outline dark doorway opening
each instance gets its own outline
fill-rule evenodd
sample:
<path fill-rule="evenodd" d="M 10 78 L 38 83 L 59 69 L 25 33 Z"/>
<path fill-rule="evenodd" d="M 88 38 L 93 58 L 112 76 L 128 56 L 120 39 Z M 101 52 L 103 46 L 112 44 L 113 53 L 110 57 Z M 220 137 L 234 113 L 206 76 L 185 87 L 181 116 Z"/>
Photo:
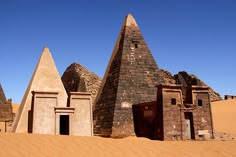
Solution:
<path fill-rule="evenodd" d="M 60 115 L 60 134 L 63 135 L 69 135 L 69 115 Z"/>
<path fill-rule="evenodd" d="M 154 102 L 149 102 L 147 103 L 137 104 L 132 106 L 133 115 L 134 129 L 135 133 L 137 137 L 145 137 L 150 139 L 154 139 L 155 138 L 154 133 L 155 135 L 155 120 L 154 122 L 155 116 L 155 107 L 156 103 Z"/>
<path fill-rule="evenodd" d="M 185 124 L 186 128 L 185 126 L 186 130 L 185 131 L 186 139 L 195 139 L 194 129 L 193 116 L 192 112 L 185 112 Z"/>

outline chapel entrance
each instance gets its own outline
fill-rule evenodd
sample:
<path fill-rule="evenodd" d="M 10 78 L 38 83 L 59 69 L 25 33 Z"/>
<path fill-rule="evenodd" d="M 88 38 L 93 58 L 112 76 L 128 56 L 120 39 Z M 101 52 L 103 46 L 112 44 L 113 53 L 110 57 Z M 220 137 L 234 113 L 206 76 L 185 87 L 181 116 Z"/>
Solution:
<path fill-rule="evenodd" d="M 61 132 L 59 132 L 60 134 L 61 135 L 69 135 L 69 115 L 60 115 L 60 121 L 59 119 L 60 123 L 60 127 L 59 131 Z"/>
<path fill-rule="evenodd" d="M 157 102 L 146 102 L 148 103 L 143 103 L 134 105 L 132 106 L 133 114 L 134 130 L 137 137 L 146 137 L 150 139 L 154 139 L 155 138 L 154 133 L 155 135 L 155 116 L 156 116 L 155 112 L 156 108 L 155 109 L 156 103 Z"/>
<path fill-rule="evenodd" d="M 185 112 L 185 135 L 186 139 L 191 140 L 189 139 L 193 139 L 195 138 L 194 133 L 194 132 L 193 117 L 192 112 Z"/>

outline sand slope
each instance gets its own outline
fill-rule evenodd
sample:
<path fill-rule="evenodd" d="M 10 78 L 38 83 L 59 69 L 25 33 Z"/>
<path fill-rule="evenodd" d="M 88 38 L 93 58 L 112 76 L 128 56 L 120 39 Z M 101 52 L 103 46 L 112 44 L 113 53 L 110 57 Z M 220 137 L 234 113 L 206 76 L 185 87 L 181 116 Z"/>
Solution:
<path fill-rule="evenodd" d="M 52 135 L 22 134 L 4 133 L 0 133 L 0 157 L 10 156 L 11 157 L 26 157 L 30 156 L 37 157 L 62 157 L 66 156 L 71 157 L 83 156 L 90 157 L 96 156 L 97 157 L 123 157 L 127 156 L 134 157 L 156 157 L 158 156 L 173 157 L 177 156 L 184 157 L 232 157 L 236 156 L 236 140 L 224 141 L 164 141 L 153 141 L 148 139 L 142 138 L 130 137 L 122 139 L 113 139 L 97 137 L 88 137 L 66 136 Z M 236 135 L 236 123 L 233 121 L 236 120 L 236 100 L 229 100 L 212 103 L 213 118 L 216 131 L 230 133 Z"/>
<path fill-rule="evenodd" d="M 218 131 L 228 133 L 233 135 L 236 136 L 236 99 L 231 99 L 233 100 L 225 100 L 221 101 L 213 102 L 211 106 L 212 106 L 213 122 L 215 130 L 216 131 Z"/>

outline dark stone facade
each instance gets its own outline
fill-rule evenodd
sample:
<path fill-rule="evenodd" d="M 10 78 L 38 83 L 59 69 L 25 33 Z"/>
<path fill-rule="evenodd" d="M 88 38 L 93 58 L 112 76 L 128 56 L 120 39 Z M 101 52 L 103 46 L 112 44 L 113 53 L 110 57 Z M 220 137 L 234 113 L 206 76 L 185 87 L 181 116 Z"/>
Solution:
<path fill-rule="evenodd" d="M 127 136 L 134 135 L 133 119 L 132 108 L 132 104 L 135 104 L 150 101 L 155 101 L 156 97 L 156 90 L 155 86 L 164 80 L 159 76 L 159 70 L 157 65 L 135 21 L 132 16 L 133 15 L 128 15 L 125 20 L 111 58 L 101 87 L 99 95 L 97 96 L 97 100 L 95 104 L 95 109 L 93 113 L 94 117 L 94 134 L 96 135 L 112 137 L 123 137 Z"/>
<path fill-rule="evenodd" d="M 182 91 L 182 87 L 177 85 L 158 85 L 157 104 L 157 115 L 158 119 L 157 126 L 157 134 L 156 138 L 162 140 L 178 140 L 195 139 L 197 140 L 214 138 L 213 131 L 213 127 L 211 109 L 210 98 L 209 94 L 208 87 L 204 86 L 190 86 L 186 87 L 186 96 Z M 182 98 L 185 97 L 185 99 Z"/>
<path fill-rule="evenodd" d="M 209 94 L 208 87 L 204 86 L 187 86 L 185 95 L 182 91 L 183 87 L 180 85 L 158 85 L 157 96 L 157 101 L 155 102 L 138 104 L 133 106 L 134 112 L 134 116 L 135 132 L 137 136 L 146 137 L 151 139 L 166 140 L 188 140 L 192 139 L 197 140 L 202 140 L 214 138 L 213 133 L 213 127 L 211 111 L 210 100 Z M 185 99 L 182 98 L 185 97 Z"/>

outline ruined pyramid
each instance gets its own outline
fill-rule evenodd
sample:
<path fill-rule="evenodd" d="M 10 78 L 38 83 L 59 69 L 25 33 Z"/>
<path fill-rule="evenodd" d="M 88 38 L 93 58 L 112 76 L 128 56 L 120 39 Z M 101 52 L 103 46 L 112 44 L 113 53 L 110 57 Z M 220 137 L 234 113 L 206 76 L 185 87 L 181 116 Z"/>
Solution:
<path fill-rule="evenodd" d="M 0 83 L 0 104 L 4 104 L 6 102 L 6 98 L 2 87 Z"/>
<path fill-rule="evenodd" d="M 163 82 L 163 78 L 159 75 L 160 71 L 143 37 L 135 20 L 130 13 L 125 19 L 122 27 L 105 73 L 101 87 L 96 99 L 94 113 L 93 111 L 94 123 L 94 134 L 97 135 L 111 137 L 122 137 L 134 135 L 134 131 L 132 109 L 133 104 L 152 101 L 156 101 L 156 85 Z"/>
<path fill-rule="evenodd" d="M 42 53 L 33 75 L 25 93 L 22 101 L 15 118 L 11 131 L 19 133 L 23 132 L 24 133 L 30 131 L 28 130 L 29 120 L 29 113 L 31 109 L 32 99 L 32 92 L 34 91 L 47 92 L 56 92 L 58 93 L 57 106 L 66 107 L 67 98 L 67 94 L 65 90 L 59 74 L 50 52 L 48 48 L 46 47 L 45 46 Z M 50 106 L 44 107 L 49 110 L 48 107 L 52 107 Z M 54 106 L 52 110 L 54 113 Z"/>
<path fill-rule="evenodd" d="M 7 100 L 5 95 L 4 92 L 3 88 L 2 87 L 0 83 L 0 122 L 8 121 L 12 121 L 13 120 L 12 105 L 12 100 L 10 99 Z M 0 125 L 0 130 L 4 131 L 2 130 L 8 131 L 8 128 L 4 128 L 8 126 L 6 125 L 5 124 L 3 128 L 3 125 Z"/>

